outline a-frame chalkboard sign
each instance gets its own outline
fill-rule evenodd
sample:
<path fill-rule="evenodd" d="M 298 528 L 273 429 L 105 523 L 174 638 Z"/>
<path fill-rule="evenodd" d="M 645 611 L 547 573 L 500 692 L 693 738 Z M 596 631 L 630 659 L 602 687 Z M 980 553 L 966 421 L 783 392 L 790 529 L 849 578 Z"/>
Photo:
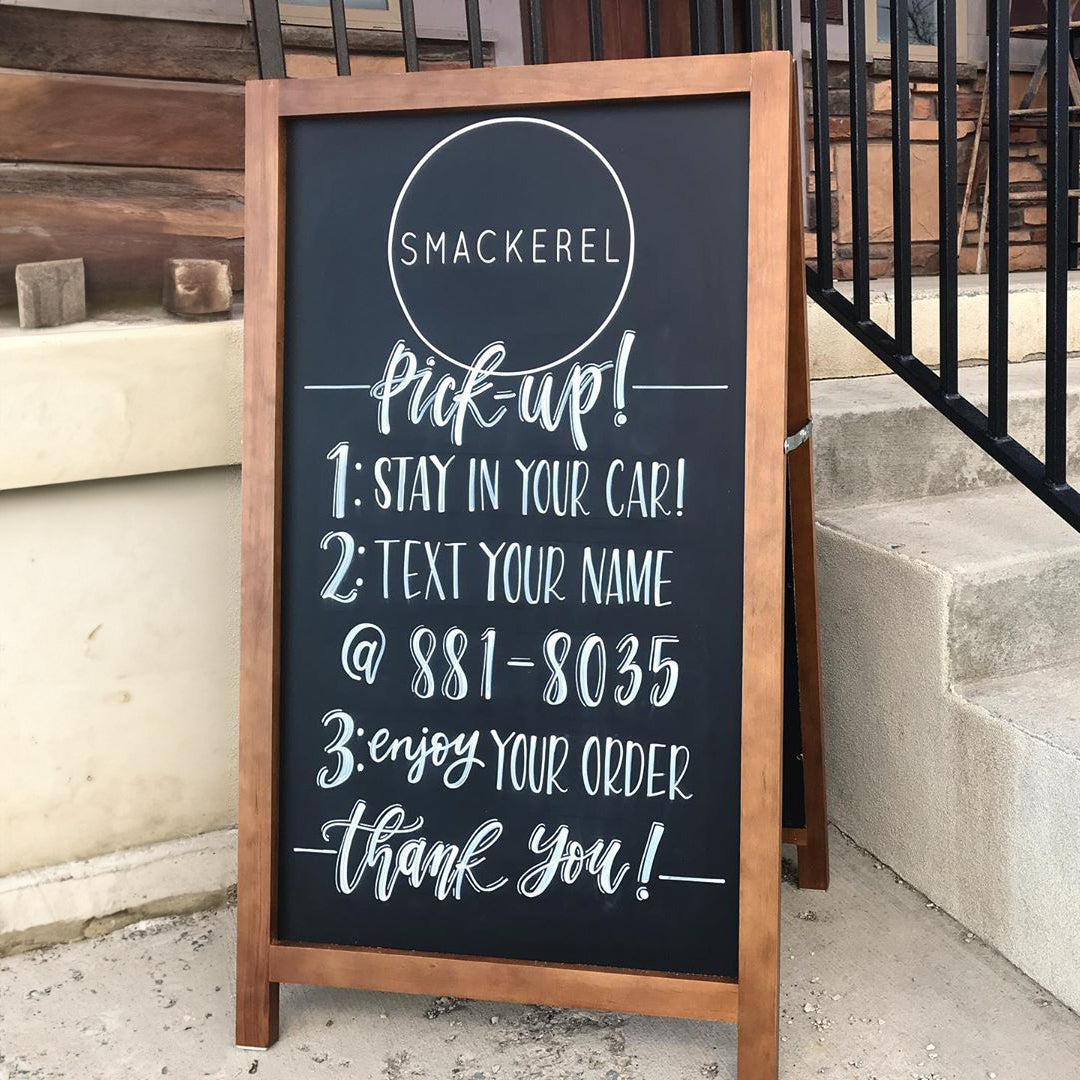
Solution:
<path fill-rule="evenodd" d="M 766 53 L 248 84 L 237 1042 L 265 1048 L 277 1038 L 278 984 L 293 982 L 707 1018 L 738 1023 L 739 1080 L 776 1080 L 778 1053 L 779 874 L 784 703 L 786 438 L 804 426 L 809 411 L 791 56 Z M 788 455 L 798 683 L 803 700 L 817 691 L 809 448 Z M 820 745 L 818 711 L 795 731 L 807 793 L 803 853 L 810 851 Z"/>

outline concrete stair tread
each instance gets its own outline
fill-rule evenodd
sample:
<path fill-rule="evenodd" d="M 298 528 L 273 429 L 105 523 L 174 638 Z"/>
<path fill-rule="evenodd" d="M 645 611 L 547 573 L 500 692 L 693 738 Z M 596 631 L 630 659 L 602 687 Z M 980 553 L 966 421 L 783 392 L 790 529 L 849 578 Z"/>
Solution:
<path fill-rule="evenodd" d="M 841 379 L 817 380 L 812 387 L 815 418 L 839 416 L 860 412 L 905 409 L 934 410 L 931 406 L 898 376 L 890 374 Z M 1010 402 L 1022 399 L 1042 399 L 1045 391 L 1045 364 L 1042 360 L 1009 364 L 1009 390 Z M 974 363 L 960 367 L 958 374 L 958 388 L 963 397 L 983 408 L 987 400 L 988 366 L 984 363 Z M 1069 386 L 1074 394 L 1080 387 L 1080 357 L 1068 361 Z"/>
<path fill-rule="evenodd" d="M 824 508 L 904 501 L 1015 483 L 1006 471 L 896 375 L 818 381 L 812 385 L 814 424 L 815 467 L 818 506 Z M 1035 361 L 1010 365 L 1009 432 L 1037 456 L 1042 454 L 1045 418 L 1044 402 L 1045 362 Z M 1080 476 L 1080 358 L 1068 362 L 1068 450 L 1070 474 L 1075 484 Z M 987 366 L 961 367 L 958 380 L 962 395 L 986 411 Z"/>
<path fill-rule="evenodd" d="M 1029 492 L 1016 483 L 1002 486 L 893 503 L 824 510 L 817 515 L 820 522 L 883 549 L 953 574 L 977 573 L 1049 559 L 1080 559 L 1080 535 Z"/>
<path fill-rule="evenodd" d="M 962 696 L 991 715 L 1075 757 L 1080 759 L 1080 658 L 1024 673 L 980 680 L 956 688 Z"/>

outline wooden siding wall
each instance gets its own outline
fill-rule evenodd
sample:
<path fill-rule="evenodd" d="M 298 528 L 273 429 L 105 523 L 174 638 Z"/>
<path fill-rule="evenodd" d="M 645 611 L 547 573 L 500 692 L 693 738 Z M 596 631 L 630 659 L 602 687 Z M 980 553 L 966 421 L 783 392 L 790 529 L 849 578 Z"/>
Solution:
<path fill-rule="evenodd" d="M 17 263 L 82 256 L 85 260 L 88 300 L 95 306 L 160 299 L 163 260 L 168 257 L 228 258 L 237 288 L 243 285 L 243 219 L 244 81 L 257 76 L 256 55 L 247 26 L 166 21 L 0 6 L 0 305 L 14 301 L 14 268 Z M 334 75 L 329 30 L 287 26 L 285 33 L 290 75 Z M 403 69 L 399 34 L 350 30 L 353 71 Z M 424 41 L 420 50 L 425 66 L 463 66 L 468 59 L 461 43 Z"/>

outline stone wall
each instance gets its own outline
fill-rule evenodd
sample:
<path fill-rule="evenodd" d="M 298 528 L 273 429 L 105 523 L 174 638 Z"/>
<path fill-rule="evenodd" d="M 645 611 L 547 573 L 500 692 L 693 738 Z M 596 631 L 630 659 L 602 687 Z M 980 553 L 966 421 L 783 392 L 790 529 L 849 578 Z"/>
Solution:
<path fill-rule="evenodd" d="M 911 110 L 911 207 L 912 271 L 916 276 L 936 273 L 938 265 L 938 94 L 936 63 L 912 62 L 910 76 Z M 1045 267 L 1047 146 L 1044 114 L 1023 122 L 1012 121 L 1010 135 L 1010 270 L 1037 269 Z M 892 219 L 891 85 L 888 60 L 871 60 L 867 73 L 870 276 L 887 278 L 893 274 Z M 829 62 L 830 160 L 835 277 L 852 278 L 849 81 L 847 62 Z M 958 155 L 958 213 L 963 202 L 980 110 L 984 73 L 973 65 L 958 65 L 957 129 Z M 975 180 L 959 258 L 961 273 L 975 273 L 988 153 L 988 127 L 984 127 Z M 808 144 L 808 191 L 815 192 L 810 64 L 804 65 Z M 1011 104 L 1017 106 L 1031 80 L 1030 72 L 1015 72 L 1011 79 Z M 811 198 L 806 243 L 807 258 L 815 257 L 814 204 Z M 1045 107 L 1045 80 L 1031 107 Z M 986 269 L 985 249 L 982 270 Z"/>

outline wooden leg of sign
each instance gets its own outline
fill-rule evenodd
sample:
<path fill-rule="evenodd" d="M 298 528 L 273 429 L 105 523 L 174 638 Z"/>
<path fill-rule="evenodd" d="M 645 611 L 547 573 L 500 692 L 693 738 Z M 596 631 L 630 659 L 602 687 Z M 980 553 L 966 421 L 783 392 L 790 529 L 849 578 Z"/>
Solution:
<path fill-rule="evenodd" d="M 283 164 L 276 83 L 251 81 L 247 86 L 246 203 L 249 221 L 259 225 L 248 229 L 245 244 L 247 261 L 245 342 L 242 524 L 241 631 L 236 1032 L 237 1045 L 267 1049 L 278 1037 L 278 985 L 270 981 L 270 946 L 274 931 L 277 753 L 276 714 L 279 608 L 277 581 L 280 552 L 280 529 L 275 510 L 278 501 L 281 433 L 280 396 L 282 353 L 280 340 Z"/>
<path fill-rule="evenodd" d="M 237 1046 L 254 1049 L 267 1049 L 277 1041 L 279 1030 L 279 984 L 270 980 L 270 913 L 263 901 L 267 898 L 264 891 L 254 886 L 258 853 L 251 849 L 250 840 L 242 823 L 240 831 L 240 849 L 238 863 L 238 883 L 235 1041 Z"/>
<path fill-rule="evenodd" d="M 244 958 L 238 956 L 237 983 L 236 1046 L 249 1049 L 267 1049 L 278 1040 L 279 985 L 268 980 L 269 946 L 266 953 L 266 966 L 261 975 L 256 970 L 249 970 Z"/>
<path fill-rule="evenodd" d="M 751 53 L 750 194 L 748 295 L 778 296 L 778 305 L 760 304 L 748 308 L 746 365 L 748 401 L 768 402 L 768 406 L 746 413 L 746 476 L 754 479 L 755 490 L 745 505 L 745 550 L 744 585 L 740 888 L 739 919 L 738 1080 L 777 1080 L 779 1052 L 779 941 L 784 605 L 784 406 L 787 379 L 783 352 L 785 301 L 789 288 L 786 269 L 790 256 L 790 232 L 775 226 L 777 208 L 783 206 L 791 166 L 791 143 L 783 138 L 794 94 L 791 57 L 776 53 Z"/>
<path fill-rule="evenodd" d="M 796 632 L 798 655 L 806 825 L 804 842 L 798 846 L 799 887 L 827 890 L 829 879 L 827 815 L 823 750 L 823 731 L 813 476 L 812 438 L 808 438 L 788 455 L 788 477 L 793 553 Z M 790 307 L 788 337 L 788 433 L 800 432 L 811 416 L 804 254 L 801 176 L 799 163 L 798 110 L 793 108 L 792 132 L 793 152 L 791 183 Z"/>

